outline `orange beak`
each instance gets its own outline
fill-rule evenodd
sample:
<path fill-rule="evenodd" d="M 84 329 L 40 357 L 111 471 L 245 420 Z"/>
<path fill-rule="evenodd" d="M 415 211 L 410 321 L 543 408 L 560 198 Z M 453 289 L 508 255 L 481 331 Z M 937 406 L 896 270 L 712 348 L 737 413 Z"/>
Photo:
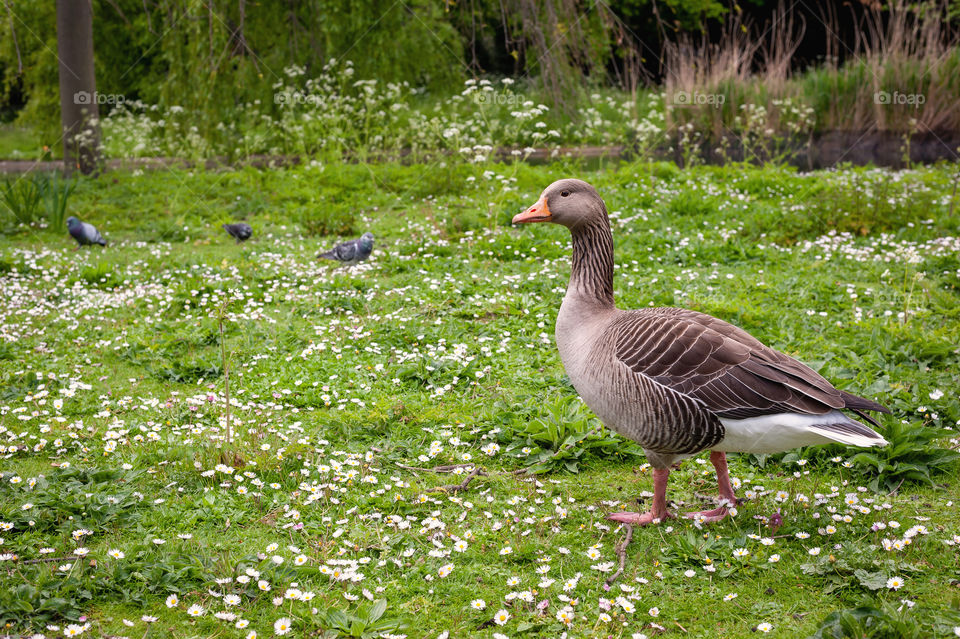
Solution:
<path fill-rule="evenodd" d="M 552 215 L 545 200 L 542 196 L 535 204 L 525 211 L 515 216 L 512 220 L 513 224 L 542 222 L 551 221 Z"/>

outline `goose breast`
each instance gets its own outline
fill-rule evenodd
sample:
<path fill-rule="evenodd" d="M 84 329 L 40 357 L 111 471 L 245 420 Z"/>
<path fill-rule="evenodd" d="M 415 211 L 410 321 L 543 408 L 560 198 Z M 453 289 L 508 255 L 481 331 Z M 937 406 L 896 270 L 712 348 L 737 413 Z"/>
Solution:
<path fill-rule="evenodd" d="M 624 321 L 631 314 L 613 309 L 600 311 L 574 296 L 568 296 L 564 301 L 557 319 L 556 336 L 559 354 L 571 382 L 583 400 L 610 429 L 640 444 L 650 457 L 657 457 L 667 463 L 711 447 L 723 438 L 723 425 L 700 401 L 632 369 L 618 355 L 618 340 L 625 332 Z"/>

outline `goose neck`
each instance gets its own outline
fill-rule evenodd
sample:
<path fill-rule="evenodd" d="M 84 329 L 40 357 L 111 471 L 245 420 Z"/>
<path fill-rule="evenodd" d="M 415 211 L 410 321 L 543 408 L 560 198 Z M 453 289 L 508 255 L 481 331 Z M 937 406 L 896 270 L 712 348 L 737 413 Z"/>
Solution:
<path fill-rule="evenodd" d="M 612 235 L 607 217 L 605 215 L 595 220 L 585 222 L 572 229 L 572 242 L 573 250 L 571 275 L 568 290 L 568 295 L 572 294 L 603 306 L 614 307 L 613 286 L 614 260 Z"/>

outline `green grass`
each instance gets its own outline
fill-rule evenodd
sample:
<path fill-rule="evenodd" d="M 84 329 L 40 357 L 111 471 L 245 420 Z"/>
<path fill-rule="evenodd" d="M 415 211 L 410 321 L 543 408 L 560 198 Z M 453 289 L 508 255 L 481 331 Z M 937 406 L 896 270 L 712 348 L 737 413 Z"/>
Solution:
<path fill-rule="evenodd" d="M 682 172 L 667 164 L 611 164 L 589 172 L 572 164 L 328 166 L 269 171 L 112 173 L 77 185 L 69 212 L 99 227 L 110 245 L 75 252 L 68 234 L 11 224 L 0 240 L 0 438 L 4 447 L 0 486 L 1 554 L 0 620 L 12 633 L 62 635 L 68 623 L 92 624 L 86 635 L 144 635 L 151 615 L 149 637 L 274 635 L 274 622 L 290 617 L 294 636 L 407 634 L 412 637 L 521 636 L 755 637 L 765 622 L 775 637 L 812 636 L 829 616 L 831 628 L 860 628 L 860 636 L 952 636 L 958 624 L 958 468 L 941 447 L 958 446 L 955 431 L 923 435 L 958 423 L 958 218 L 948 216 L 955 166 L 900 172 L 848 168 L 806 175 L 778 168 L 702 167 Z M 623 308 L 674 304 L 718 315 L 816 368 L 840 387 L 876 398 L 893 409 L 882 429 L 899 444 L 870 461 L 841 446 L 730 460 L 745 501 L 734 518 L 700 530 L 686 519 L 635 531 L 624 573 L 608 592 L 603 584 L 623 533 L 603 519 L 652 489 L 650 472 L 629 442 L 612 437 L 577 400 L 556 353 L 552 332 L 569 268 L 569 233 L 556 227 L 513 228 L 508 221 L 556 177 L 580 175 L 597 186 L 615 220 L 617 302 Z M 678 511 L 696 509 L 715 489 L 712 469 L 702 454 L 671 474 L 670 495 Z M 357 268 L 337 269 L 314 258 L 346 229 L 377 235 L 374 258 Z M 413 469 L 463 462 L 465 455 L 488 471 L 457 496 L 436 491 L 461 477 Z M 218 226 L 240 218 L 254 226 L 254 239 L 238 247 Z M 292 588 L 314 594 L 312 601 L 273 600 Z M 536 462 L 548 471 L 531 478 L 511 474 Z M 363 577 L 339 582 L 326 573 L 345 569 Z M 222 393 L 229 370 L 230 432 Z M 575 613 L 568 629 L 557 614 L 569 604 Z M 909 532 L 911 542 L 900 550 L 883 549 Z M 502 628 L 492 622 L 500 608 L 512 616 Z M 219 355 L 221 313 L 227 366 Z M 779 511 L 784 524 L 773 530 L 768 519 Z"/>
<path fill-rule="evenodd" d="M 9 124 L 0 124 L 0 159 L 11 160 L 36 160 L 49 153 L 38 141 L 36 133 L 31 128 Z M 54 151 L 58 157 L 59 151 Z"/>

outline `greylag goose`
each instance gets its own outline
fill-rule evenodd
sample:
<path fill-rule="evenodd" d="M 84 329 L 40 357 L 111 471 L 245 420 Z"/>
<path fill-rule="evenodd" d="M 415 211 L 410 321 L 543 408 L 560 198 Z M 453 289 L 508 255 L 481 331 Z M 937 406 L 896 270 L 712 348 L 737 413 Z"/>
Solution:
<path fill-rule="evenodd" d="M 725 452 L 772 453 L 808 445 L 837 442 L 857 446 L 882 446 L 889 443 L 870 428 L 840 412 L 843 408 L 877 425 L 864 411 L 890 412 L 883 405 L 836 388 L 806 365 L 765 345 L 740 328 L 706 314 L 677 308 L 616 309 L 613 292 L 614 257 L 613 240 L 605 204 L 590 183 L 566 178 L 548 186 L 534 205 L 513 218 L 513 223 L 553 222 L 567 227 L 572 233 L 572 271 L 556 323 L 555 336 L 562 363 L 576 391 L 606 426 L 641 445 L 653 469 L 654 495 L 651 509 L 644 513 L 626 512 L 609 515 L 610 520 L 639 525 L 658 523 L 668 516 L 666 488 L 671 465 L 707 449 L 717 474 L 720 507 L 686 514 L 702 521 L 720 521 L 737 501 L 729 480 Z"/>
<path fill-rule="evenodd" d="M 83 222 L 73 216 L 71 216 L 66 219 L 69 234 L 79 243 L 77 249 L 83 246 L 88 245 L 98 244 L 102 246 L 106 246 L 106 242 L 97 228 L 91 224 Z"/>

